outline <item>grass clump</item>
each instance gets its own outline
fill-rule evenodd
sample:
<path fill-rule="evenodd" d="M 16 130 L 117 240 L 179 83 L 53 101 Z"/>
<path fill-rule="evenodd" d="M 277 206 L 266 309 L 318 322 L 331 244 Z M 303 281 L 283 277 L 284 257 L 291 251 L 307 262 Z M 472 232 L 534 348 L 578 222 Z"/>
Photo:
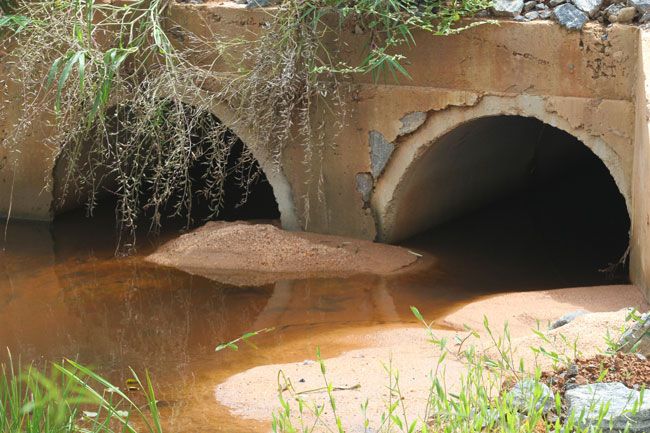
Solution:
<path fill-rule="evenodd" d="M 89 369 L 73 361 L 67 360 L 59 363 L 53 363 L 48 369 L 40 370 L 33 366 L 23 369 L 12 363 L 2 365 L 0 369 L 0 431 L 7 433 L 134 433 L 142 432 L 153 433 L 163 433 L 152 384 L 148 374 L 143 382 L 133 371 L 133 381 L 141 392 L 145 403 L 140 405 L 135 402 L 120 389 Z"/>
<path fill-rule="evenodd" d="M 553 392 L 548 382 L 549 374 L 543 374 L 536 359 L 534 365 L 525 365 L 524 360 L 517 360 L 517 352 L 510 337 L 507 323 L 502 332 L 494 332 L 485 319 L 482 334 L 468 329 L 467 337 L 451 341 L 437 337 L 431 323 L 427 323 L 416 308 L 412 311 L 425 327 L 436 355 L 430 374 L 429 391 L 425 401 L 416 401 L 418 413 L 414 411 L 400 386 L 400 372 L 393 368 L 392 362 L 385 366 L 388 377 L 387 390 L 388 397 L 383 401 L 383 412 L 368 416 L 369 401 L 362 403 L 360 408 L 364 425 L 358 426 L 343 418 L 335 397 L 335 388 L 328 377 L 325 362 L 317 355 L 323 380 L 320 399 L 312 400 L 305 396 L 307 392 L 297 390 L 290 379 L 280 372 L 278 378 L 278 395 L 280 406 L 273 418 L 272 428 L 275 433 L 347 432 L 356 431 L 379 433 L 549 433 L 599 433 L 610 432 L 613 419 L 608 418 L 609 402 L 593 401 L 588 412 L 598 414 L 597 420 L 587 418 L 587 413 L 569 413 L 561 391 Z M 459 380 L 451 384 L 446 381 L 446 365 L 451 358 L 462 364 L 463 372 Z M 626 416 L 636 415 L 646 390 L 640 387 L 640 401 L 632 402 Z M 559 368 L 557 356 L 548 355 L 548 362 Z M 477 338 L 488 338 L 487 346 L 478 344 Z M 537 355 L 553 354 L 551 350 L 537 351 Z M 624 431 L 630 431 L 631 419 Z M 562 358 L 570 364 L 571 358 Z"/>
<path fill-rule="evenodd" d="M 345 121 L 343 84 L 356 75 L 370 74 L 375 78 L 408 79 L 407 58 L 399 51 L 415 44 L 417 31 L 445 35 L 465 29 L 460 20 L 489 5 L 489 0 L 357 0 L 282 0 L 277 8 L 269 11 L 267 27 L 256 37 L 224 39 L 215 34 L 199 35 L 179 26 L 169 18 L 172 0 L 138 0 L 116 4 L 91 0 L 69 0 L 47 1 L 2 0 L 0 26 L 17 90 L 21 113 L 0 145 L 19 155 L 26 137 L 46 120 L 50 133 L 45 143 L 64 169 L 59 188 L 62 200 L 70 196 L 84 196 L 90 213 L 97 203 L 99 191 L 108 190 L 117 197 L 116 213 L 120 231 L 129 235 L 122 244 L 133 245 L 135 229 L 146 215 L 155 229 L 161 225 L 163 215 L 182 216 L 191 224 L 193 204 L 199 199 L 209 204 L 210 218 L 216 216 L 223 204 L 223 185 L 230 172 L 238 172 L 237 180 L 245 187 L 256 180 L 254 159 L 247 149 L 234 165 L 227 163 L 233 144 L 224 125 L 211 115 L 215 106 L 227 106 L 234 116 L 229 127 L 250 131 L 253 144 L 278 163 L 290 142 L 301 146 L 311 189 L 319 193 L 324 182 L 321 163 L 328 142 L 324 137 L 323 110 L 332 112 L 340 125 Z M 362 32 L 366 48 L 361 58 L 346 61 L 340 54 L 346 43 L 339 37 L 351 27 Z M 302 207 L 309 214 L 308 194 Z M 182 42 L 175 44 L 173 35 L 182 35 Z M 201 178 L 201 187 L 194 186 L 196 178 Z"/>

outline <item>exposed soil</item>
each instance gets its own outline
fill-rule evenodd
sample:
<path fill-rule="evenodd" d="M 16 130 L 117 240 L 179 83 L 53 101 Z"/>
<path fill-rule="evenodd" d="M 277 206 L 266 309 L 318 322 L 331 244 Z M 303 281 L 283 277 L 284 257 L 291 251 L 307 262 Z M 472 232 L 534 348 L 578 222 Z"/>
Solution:
<path fill-rule="evenodd" d="M 198 275 L 228 284 L 241 285 L 261 285 L 283 280 L 311 278 L 347 276 L 358 274 L 372 274 L 383 275 L 396 272 L 418 261 L 418 256 L 400 247 L 335 236 L 303 232 L 288 232 L 269 224 L 253 224 L 246 222 L 209 222 L 204 226 L 165 244 L 146 259 L 156 264 L 174 267 L 189 273 Z"/>
<path fill-rule="evenodd" d="M 571 367 L 563 367 L 555 371 L 543 373 L 542 378 L 555 392 L 563 393 L 567 384 L 573 384 L 580 385 L 599 382 L 620 382 L 630 388 L 638 388 L 650 385 L 650 362 L 642 357 L 632 354 L 617 353 L 613 355 L 598 355 L 588 358 L 578 358 Z"/>

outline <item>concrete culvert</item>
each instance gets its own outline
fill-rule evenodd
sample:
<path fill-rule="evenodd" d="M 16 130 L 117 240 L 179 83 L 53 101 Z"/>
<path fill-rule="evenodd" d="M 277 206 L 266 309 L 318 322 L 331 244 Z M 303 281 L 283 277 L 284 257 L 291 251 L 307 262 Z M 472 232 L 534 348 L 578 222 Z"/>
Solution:
<path fill-rule="evenodd" d="M 222 127 L 219 118 L 205 112 L 198 113 L 206 118 L 187 131 L 192 155 L 187 154 L 186 161 L 175 169 L 189 172 L 187 177 L 179 177 L 180 181 L 188 180 L 189 184 L 176 191 L 164 202 L 153 195 L 154 172 L 170 169 L 152 158 L 150 162 L 137 161 L 144 166 L 141 176 L 138 195 L 139 208 L 138 226 L 149 227 L 149 221 L 155 217 L 152 203 L 160 201 L 160 220 L 162 224 L 180 227 L 188 223 L 187 212 L 188 204 L 184 203 L 182 209 L 178 211 L 179 201 L 187 196 L 192 196 L 190 213 L 192 225 L 198 225 L 209 219 L 232 221 L 257 219 L 270 220 L 279 220 L 281 215 L 273 188 L 255 155 L 233 131 Z M 106 142 L 100 145 L 89 141 L 80 147 L 81 154 L 76 161 L 76 171 L 72 171 L 67 152 L 58 158 L 53 173 L 53 181 L 55 201 L 52 211 L 55 216 L 87 205 L 91 192 L 90 183 L 85 177 L 81 183 L 68 173 L 96 173 L 93 182 L 100 181 L 93 199 L 100 212 L 112 213 L 119 204 L 118 197 L 123 187 L 113 174 L 117 167 L 128 172 L 130 162 L 126 160 L 108 159 L 101 163 L 90 162 L 98 159 L 98 150 L 110 155 L 110 150 L 131 141 L 120 132 L 122 128 L 121 118 L 128 122 L 130 109 L 126 108 L 109 117 L 115 134 L 107 134 Z M 158 183 L 170 182 L 169 188 L 176 187 L 179 182 L 171 175 L 166 178 L 155 178 Z M 157 159 L 164 159 L 167 154 L 160 148 L 184 145 L 180 143 L 171 145 L 163 144 L 156 151 Z M 189 149 L 176 149 L 175 154 L 185 154 Z M 195 115 L 188 106 L 188 119 Z M 179 120 L 174 118 L 165 120 L 171 123 Z"/>
<path fill-rule="evenodd" d="M 515 213 L 534 225 L 535 235 L 529 242 L 542 242 L 534 248 L 543 248 L 556 269 L 572 266 L 591 269 L 594 274 L 583 283 L 594 283 L 615 266 L 620 278 L 627 280 L 626 255 L 629 239 L 630 220 L 625 200 L 605 164 L 587 147 L 574 136 L 533 118 L 517 116 L 490 116 L 466 122 L 430 144 L 405 173 L 395 191 L 388 214 L 382 220 L 389 222 L 380 228 L 380 236 L 384 241 L 398 242 L 459 219 L 469 219 L 463 230 L 495 246 L 503 236 L 517 236 L 517 228 L 510 226 L 497 228 L 499 235 L 490 236 L 480 232 L 513 223 L 497 217 L 478 223 L 471 220 L 478 211 L 506 205 L 509 218 Z M 457 233 L 446 224 L 431 238 L 431 242 L 454 242 L 445 233 Z M 566 284 L 581 284 L 579 280 Z"/>

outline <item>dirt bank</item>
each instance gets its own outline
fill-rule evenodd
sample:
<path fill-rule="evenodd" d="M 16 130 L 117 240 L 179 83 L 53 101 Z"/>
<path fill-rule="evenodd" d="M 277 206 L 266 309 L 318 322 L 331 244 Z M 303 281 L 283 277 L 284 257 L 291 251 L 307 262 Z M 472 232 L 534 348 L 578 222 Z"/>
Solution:
<path fill-rule="evenodd" d="M 506 294 L 479 300 L 460 309 L 445 318 L 447 324 L 457 327 L 464 323 L 480 331 L 480 338 L 472 342 L 482 349 L 488 349 L 490 344 L 485 332 L 481 330 L 484 314 L 497 331 L 507 320 L 512 333 L 515 356 L 522 358 L 531 366 L 535 357 L 530 348 L 542 346 L 551 351 L 570 356 L 576 351 L 587 357 L 597 354 L 606 347 L 604 336 L 608 333 L 616 339 L 625 321 L 626 311 L 621 308 L 628 306 L 644 309 L 649 307 L 635 286 L 605 286 Z M 370 419 L 379 419 L 389 398 L 387 365 L 400 372 L 400 385 L 408 417 L 412 419 L 423 413 L 430 385 L 429 375 L 434 368 L 440 352 L 430 341 L 422 327 L 385 326 L 351 332 L 345 339 L 357 343 L 360 348 L 326 360 L 328 378 L 334 387 L 338 414 L 344 421 L 347 432 L 364 432 L 364 417 L 359 405 L 368 400 L 367 413 Z M 313 361 L 268 365 L 253 368 L 232 376 L 215 388 L 215 398 L 236 416 L 260 421 L 270 421 L 271 415 L 278 407 L 278 371 L 283 371 L 298 391 L 307 391 L 324 387 L 319 365 Z M 592 313 L 579 317 L 569 324 L 552 331 L 546 331 L 548 322 L 576 309 L 582 309 Z M 445 374 L 447 385 L 452 389 L 464 370 L 463 362 L 448 356 Z M 319 390 L 301 395 L 305 399 L 325 406 L 324 418 L 333 416 L 327 409 L 327 393 Z M 447 339 L 453 346 L 455 337 L 468 335 L 464 331 L 436 330 L 436 337 Z M 532 333 L 531 329 L 540 326 L 549 341 L 544 341 Z M 539 359 L 541 365 L 550 367 L 550 360 Z"/>
<path fill-rule="evenodd" d="M 282 280 L 326 277 L 349 276 L 355 274 L 388 274 L 396 272 L 416 262 L 418 257 L 403 248 L 366 241 L 313 233 L 285 231 L 269 224 L 252 224 L 245 222 L 209 222 L 204 226 L 167 243 L 146 259 L 151 262 L 180 269 L 187 272 L 229 284 L 242 285 L 262 285 Z"/>

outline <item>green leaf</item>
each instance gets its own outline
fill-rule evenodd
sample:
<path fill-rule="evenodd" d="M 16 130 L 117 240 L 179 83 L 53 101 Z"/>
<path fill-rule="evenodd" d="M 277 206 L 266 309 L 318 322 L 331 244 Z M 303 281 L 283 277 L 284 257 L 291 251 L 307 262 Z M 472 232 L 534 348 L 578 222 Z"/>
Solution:
<path fill-rule="evenodd" d="M 62 71 L 58 81 L 56 101 L 55 106 L 56 111 L 60 111 L 61 107 L 61 99 L 62 91 L 64 87 L 73 68 L 77 62 L 80 56 L 86 55 L 82 52 L 76 52 L 69 58 L 64 67 Z"/>
<path fill-rule="evenodd" d="M 411 306 L 410 309 L 413 315 L 420 321 L 424 322 L 424 319 L 422 315 L 419 311 L 415 306 Z"/>

